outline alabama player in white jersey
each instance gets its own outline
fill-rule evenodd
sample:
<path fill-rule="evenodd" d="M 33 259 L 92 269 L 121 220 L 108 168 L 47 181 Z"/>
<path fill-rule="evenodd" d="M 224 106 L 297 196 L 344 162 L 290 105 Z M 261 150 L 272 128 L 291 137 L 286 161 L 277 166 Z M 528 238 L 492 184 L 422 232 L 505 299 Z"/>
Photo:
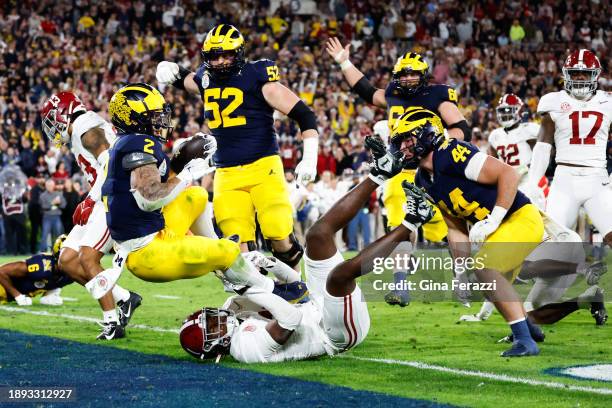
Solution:
<path fill-rule="evenodd" d="M 417 228 L 433 216 L 433 211 L 424 196 L 407 191 L 406 217 L 400 226 L 368 246 L 354 258 L 345 261 L 335 245 L 335 234 L 347 225 L 369 199 L 373 191 L 388 178 L 399 171 L 399 165 L 393 165 L 395 170 L 383 174 L 379 169 L 395 160 L 390 154 L 375 161 L 371 176 L 347 193 L 320 219 L 309 230 L 306 237 L 305 271 L 311 300 L 303 305 L 292 305 L 283 299 L 271 293 L 273 286 L 272 280 L 262 275 L 254 268 L 247 274 L 239 276 L 224 271 L 224 279 L 234 285 L 245 288 L 241 296 L 235 297 L 223 308 L 206 308 L 191 315 L 184 323 L 181 329 L 180 338 L 183 348 L 193 356 L 204 359 L 230 354 L 237 360 L 244 363 L 273 362 L 304 359 L 324 355 L 334 355 L 350 349 L 361 343 L 368 334 L 370 323 L 367 305 L 355 280 L 372 269 L 375 258 L 388 256 L 399 242 L 416 239 Z M 260 315 L 261 308 L 270 314 Z M 245 316 L 244 311 L 255 312 Z"/>
<path fill-rule="evenodd" d="M 531 190 L 527 175 L 532 155 L 532 148 L 536 144 L 539 127 L 536 123 L 530 122 L 521 123 L 521 119 L 524 105 L 523 101 L 516 95 L 509 93 L 501 97 L 496 108 L 496 118 L 501 127 L 492 131 L 489 137 L 489 154 L 501 160 L 516 169 L 520 176 L 519 189 L 529 197 L 531 201 L 541 209 L 545 206 L 544 188 L 548 187 L 547 179 L 543 176 L 539 183 L 539 188 Z"/>
<path fill-rule="evenodd" d="M 59 259 L 60 268 L 78 283 L 84 284 L 104 270 L 99 263 L 103 255 L 109 253 L 113 246 L 113 242 L 106 224 L 105 210 L 101 198 L 101 187 L 104 182 L 104 167 L 108 158 L 108 149 L 116 139 L 116 135 L 111 125 L 95 112 L 88 111 L 74 92 L 59 92 L 48 99 L 41 109 L 42 125 L 44 132 L 49 139 L 57 145 L 69 144 L 78 164 L 91 187 L 90 191 L 85 200 L 78 205 L 73 216 L 74 226 L 63 244 Z M 100 299 L 104 320 L 103 331 L 97 338 L 109 340 L 125 336 L 125 328 L 135 308 L 139 306 L 142 300 L 139 295 L 115 285 L 112 294 Z M 119 307 L 119 315 L 115 307 L 115 302 Z"/>
<path fill-rule="evenodd" d="M 541 97 L 537 111 L 543 117 L 537 143 L 534 149 L 529 174 L 530 184 L 535 185 L 545 172 L 549 162 L 552 145 L 555 144 L 557 166 L 547 202 L 546 213 L 562 225 L 572 229 L 575 225 L 580 207 L 583 207 L 594 225 L 603 236 L 606 243 L 612 246 L 612 189 L 606 168 L 606 149 L 612 116 L 612 99 L 609 93 L 597 89 L 601 66 L 595 54 L 588 50 L 582 49 L 573 52 L 568 56 L 562 69 L 565 81 L 564 90 L 547 94 Z"/>

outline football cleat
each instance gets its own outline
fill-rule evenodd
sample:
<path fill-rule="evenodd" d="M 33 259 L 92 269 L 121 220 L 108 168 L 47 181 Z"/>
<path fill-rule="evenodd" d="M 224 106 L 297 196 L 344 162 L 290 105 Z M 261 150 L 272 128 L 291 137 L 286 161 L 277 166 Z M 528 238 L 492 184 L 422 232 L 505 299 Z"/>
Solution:
<path fill-rule="evenodd" d="M 500 354 L 501 357 L 517 357 L 534 356 L 539 355 L 540 351 L 535 342 L 523 343 L 515 341 L 510 349 L 505 351 Z"/>
<path fill-rule="evenodd" d="M 544 342 L 545 338 L 545 334 L 544 333 L 539 326 L 534 326 L 538 329 L 533 331 L 530 330 L 531 337 L 532 337 L 535 342 L 539 343 Z M 514 342 L 514 338 L 512 333 L 507 336 L 504 337 L 497 341 L 497 343 L 512 343 Z"/>
<path fill-rule="evenodd" d="M 117 305 L 119 309 L 119 321 L 121 326 L 125 328 L 128 324 L 136 308 L 140 306 L 142 301 L 142 297 L 138 294 L 134 292 L 130 291 L 130 296 L 127 301 L 118 301 Z"/>
<path fill-rule="evenodd" d="M 595 293 L 593 297 L 596 301 L 591 302 L 591 307 L 590 309 L 592 317 L 595 319 L 596 326 L 603 326 L 607 322 L 608 316 L 607 311 L 605 307 L 604 300 L 604 292 L 602 288 L 597 287 Z"/>
<path fill-rule="evenodd" d="M 462 315 L 459 320 L 459 322 L 464 322 L 462 321 L 469 322 L 480 322 L 485 320 L 486 319 L 482 319 L 479 314 L 471 314 L 467 315 Z"/>
<path fill-rule="evenodd" d="M 97 340 L 112 340 L 126 337 L 125 336 L 125 329 L 120 323 L 112 321 L 107 323 L 99 323 L 103 329 L 101 333 L 97 336 Z"/>
<path fill-rule="evenodd" d="M 408 291 L 390 291 L 385 295 L 384 299 L 386 303 L 392 306 L 397 305 L 401 307 L 407 307 L 410 303 L 410 296 Z"/>
<path fill-rule="evenodd" d="M 602 275 L 604 275 L 607 271 L 607 264 L 602 261 L 598 261 L 589 265 L 586 269 L 585 273 L 585 277 L 587 284 L 591 286 L 596 285 L 599 281 Z"/>

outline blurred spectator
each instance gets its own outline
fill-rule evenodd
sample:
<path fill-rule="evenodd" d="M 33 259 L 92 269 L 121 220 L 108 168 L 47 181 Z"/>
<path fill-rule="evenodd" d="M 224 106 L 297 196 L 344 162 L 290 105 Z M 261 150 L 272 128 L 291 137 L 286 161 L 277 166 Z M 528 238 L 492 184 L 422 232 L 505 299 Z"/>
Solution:
<path fill-rule="evenodd" d="M 28 216 L 30 220 L 31 229 L 30 234 L 30 253 L 37 253 L 39 246 L 39 238 L 38 238 L 42 224 L 42 209 L 40 205 L 40 196 L 45 190 L 45 176 L 39 172 L 34 179 L 35 183 L 31 189 L 30 194 L 30 199 L 28 203 Z"/>
<path fill-rule="evenodd" d="M 48 250 L 56 238 L 64 232 L 61 217 L 62 209 L 66 207 L 66 201 L 61 191 L 56 190 L 56 185 L 52 178 L 45 182 L 45 191 L 41 194 L 39 199 L 42 211 L 42 231 L 39 250 L 43 252 Z"/>
<path fill-rule="evenodd" d="M 515 19 L 510 29 L 509 35 L 511 41 L 514 45 L 518 45 L 524 39 L 525 35 L 525 31 L 523 27 L 521 25 L 518 19 Z"/>
<path fill-rule="evenodd" d="M 65 232 L 69 232 L 73 226 L 72 217 L 77 206 L 80 203 L 81 199 L 79 192 L 75 190 L 73 184 L 72 180 L 68 178 L 63 181 L 63 195 L 66 205 L 62 210 L 61 214 L 62 224 Z"/>
<path fill-rule="evenodd" d="M 67 170 L 66 171 L 66 166 L 64 161 L 62 161 L 58 163 L 56 170 L 52 175 L 53 178 L 57 185 L 58 184 L 64 184 L 64 183 L 69 177 L 70 176 Z"/>
<path fill-rule="evenodd" d="M 0 175 L 0 180 L 2 183 L 2 213 L 4 224 L 4 228 L 6 248 L 7 253 L 11 255 L 21 255 L 27 253 L 26 220 L 25 205 L 27 188 L 26 177 L 17 166 L 7 166 L 2 171 Z"/>

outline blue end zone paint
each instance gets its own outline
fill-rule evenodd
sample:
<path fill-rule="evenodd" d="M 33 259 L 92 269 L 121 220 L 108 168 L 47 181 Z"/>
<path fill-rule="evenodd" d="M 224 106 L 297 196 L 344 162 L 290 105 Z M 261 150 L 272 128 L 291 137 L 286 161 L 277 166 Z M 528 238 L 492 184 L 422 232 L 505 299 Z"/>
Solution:
<path fill-rule="evenodd" d="M 596 366 L 602 363 L 595 363 L 591 364 L 576 365 L 563 367 L 554 367 L 543 370 L 543 373 L 554 376 L 561 377 L 571 378 L 576 380 L 587 381 L 595 381 L 607 384 L 611 383 L 608 381 L 595 378 L 589 378 L 573 375 L 564 371 L 568 369 L 577 367 L 581 367 Z"/>
<path fill-rule="evenodd" d="M 250 371 L 174 359 L 164 356 L 144 354 L 110 347 L 91 345 L 43 336 L 38 336 L 0 329 L 0 386 L 27 387 L 76 387 L 77 403 L 44 403 L 44 406 L 103 407 L 149 406 L 178 408 L 191 407 L 235 407 L 242 403 L 246 407 L 298 406 L 309 407 L 361 407 L 398 406 L 414 408 L 419 407 L 450 407 L 427 401 L 403 398 L 331 385 L 263 374 Z"/>

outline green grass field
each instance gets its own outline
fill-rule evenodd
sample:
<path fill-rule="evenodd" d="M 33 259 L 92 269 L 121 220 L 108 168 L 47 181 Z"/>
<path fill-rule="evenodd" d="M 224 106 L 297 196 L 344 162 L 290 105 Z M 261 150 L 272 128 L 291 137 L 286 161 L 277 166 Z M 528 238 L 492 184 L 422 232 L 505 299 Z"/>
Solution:
<path fill-rule="evenodd" d="M 612 383 L 576 379 L 548 374 L 544 370 L 563 367 L 612 362 L 612 326 L 596 328 L 588 310 L 581 310 L 555 325 L 545 327 L 547 337 L 537 358 L 503 359 L 498 354 L 509 346 L 495 341 L 509 333 L 507 326 L 497 313 L 486 322 L 456 324 L 460 314 L 477 313 L 480 303 L 468 310 L 457 303 L 414 303 L 403 309 L 390 307 L 383 303 L 369 302 L 372 325 L 369 335 L 361 345 L 342 356 L 279 364 L 242 366 L 228 357 L 220 361 L 222 365 L 360 389 L 463 406 L 482 407 L 526 407 L 595 407 L 612 406 Z M 185 316 L 205 305 L 219 306 L 227 295 L 222 292 L 220 283 L 211 275 L 194 280 L 157 284 L 143 282 L 125 271 L 119 284 L 141 294 L 144 298 L 142 306 L 135 314 L 126 339 L 109 342 L 96 342 L 95 337 L 100 329 L 96 324 L 80 317 L 99 319 L 101 315 L 96 302 L 76 283 L 64 289 L 62 295 L 73 299 L 58 307 L 44 307 L 37 303 L 19 313 L 15 304 L 0 306 L 0 328 L 149 353 L 169 356 L 178 359 L 192 359 L 181 349 L 176 332 Z M 15 258 L 1 258 L 2 263 Z M 161 328 L 169 331 L 156 331 L 151 328 Z M 36 312 L 47 312 L 51 315 L 41 315 Z"/>

